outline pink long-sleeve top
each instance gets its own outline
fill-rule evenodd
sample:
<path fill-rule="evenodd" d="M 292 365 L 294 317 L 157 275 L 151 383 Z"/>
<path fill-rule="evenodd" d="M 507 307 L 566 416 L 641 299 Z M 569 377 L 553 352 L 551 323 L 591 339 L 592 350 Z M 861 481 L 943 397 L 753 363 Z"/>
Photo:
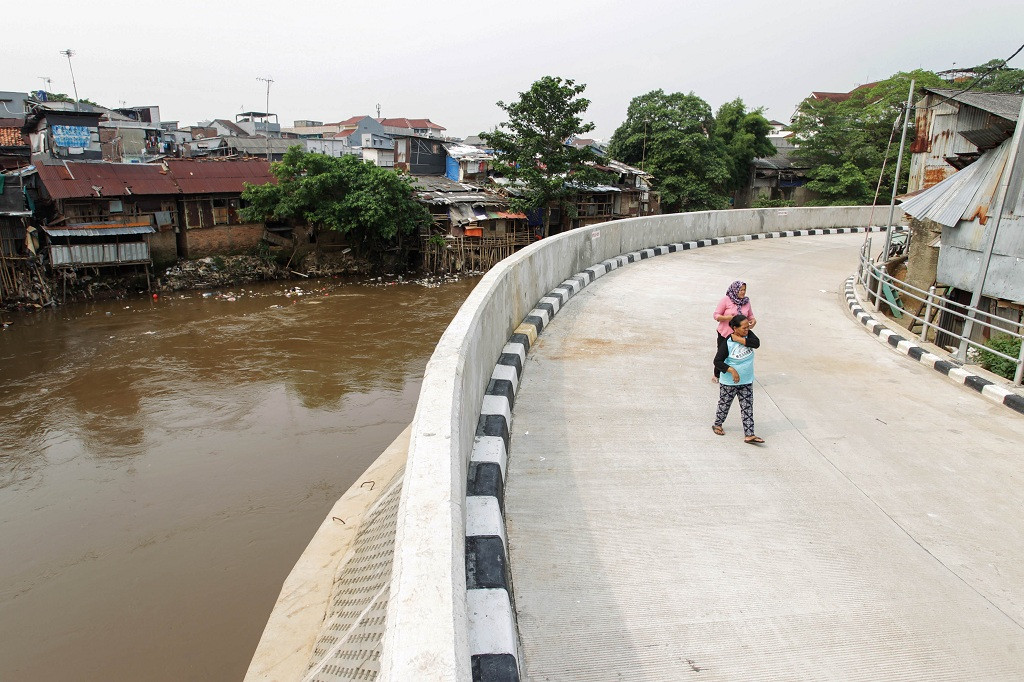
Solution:
<path fill-rule="evenodd" d="M 726 295 L 719 303 L 714 312 L 713 319 L 717 320 L 719 316 L 727 315 L 731 318 L 737 314 L 742 314 L 751 319 L 755 319 L 749 302 L 739 307 Z M 727 320 L 725 321 L 719 321 L 717 331 L 720 336 L 727 336 L 731 334 L 731 329 Z"/>

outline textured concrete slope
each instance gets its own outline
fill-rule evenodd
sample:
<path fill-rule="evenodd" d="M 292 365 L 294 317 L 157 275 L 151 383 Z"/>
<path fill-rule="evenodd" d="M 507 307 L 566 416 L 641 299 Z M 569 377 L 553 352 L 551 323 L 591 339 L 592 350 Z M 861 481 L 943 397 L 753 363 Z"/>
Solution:
<path fill-rule="evenodd" d="M 863 234 L 738 243 L 662 256 L 613 271 L 575 297 L 545 330 L 529 353 L 514 411 L 506 497 L 507 529 L 526 678 L 536 680 L 965 680 L 1024 680 L 1024 457 L 1019 454 L 1024 419 L 882 346 L 852 318 L 841 294 Z M 711 311 L 733 278 L 748 281 L 763 347 L 757 354 L 756 431 L 769 442 L 760 448 L 744 444 L 736 405 L 721 438 L 710 431 L 718 389 L 710 383 L 714 341 Z"/>

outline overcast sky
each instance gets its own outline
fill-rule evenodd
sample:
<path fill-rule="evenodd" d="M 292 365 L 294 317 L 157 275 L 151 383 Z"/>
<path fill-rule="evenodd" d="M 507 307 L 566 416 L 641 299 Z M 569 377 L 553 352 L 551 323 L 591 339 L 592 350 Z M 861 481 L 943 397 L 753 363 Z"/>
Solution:
<path fill-rule="evenodd" d="M 390 117 L 429 118 L 459 138 L 492 128 L 505 118 L 496 101 L 512 101 L 542 75 L 568 77 L 587 85 L 588 119 L 597 125 L 591 136 L 607 140 L 622 121 L 630 99 L 654 89 L 696 93 L 714 108 L 738 96 L 750 107 L 765 107 L 767 117 L 787 122 L 799 101 L 812 91 L 848 91 L 857 85 L 918 67 L 937 71 L 1010 56 L 1024 41 L 1024 4 L 1021 0 L 841 1 L 788 2 L 704 1 L 519 0 L 515 2 L 444 2 L 309 0 L 302 2 L 233 2 L 115 3 L 54 0 L 5 27 L 0 53 L 0 90 L 29 91 L 43 87 L 42 75 L 51 78 L 51 91 L 73 93 L 68 61 L 59 51 L 70 48 L 78 94 L 108 107 L 158 105 L 163 120 L 179 120 L 182 126 L 266 107 L 266 85 L 257 77 L 272 77 L 268 107 L 286 127 L 298 118 L 331 122 L 362 114 Z M 1024 52 L 1009 63 L 1024 69 Z"/>

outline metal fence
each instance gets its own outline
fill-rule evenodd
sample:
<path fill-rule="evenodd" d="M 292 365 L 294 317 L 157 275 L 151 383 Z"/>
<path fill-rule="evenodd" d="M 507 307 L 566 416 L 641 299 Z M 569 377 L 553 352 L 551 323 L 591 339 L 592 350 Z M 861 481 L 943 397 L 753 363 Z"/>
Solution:
<path fill-rule="evenodd" d="M 932 286 L 926 291 L 895 278 L 871 260 L 871 241 L 869 238 L 861 249 L 858 279 L 874 300 L 876 311 L 887 305 L 896 315 L 909 317 L 914 321 L 907 327 L 912 331 L 917 324 L 921 326 L 919 337 L 922 342 L 928 341 L 930 329 L 934 338 L 953 338 L 960 346 L 954 354 L 960 362 L 967 360 L 967 348 L 973 348 L 1007 360 L 1015 365 L 1014 384 L 1021 385 L 1024 372 L 1024 342 L 1016 358 L 988 346 L 981 341 L 963 336 L 962 331 L 968 320 L 973 320 L 973 326 L 989 330 L 987 336 L 999 334 L 1008 336 L 1021 342 L 1024 337 L 1021 320 L 1002 317 L 949 299 L 936 293 L 936 287 Z M 946 322 L 945 326 L 939 326 L 939 322 Z"/>

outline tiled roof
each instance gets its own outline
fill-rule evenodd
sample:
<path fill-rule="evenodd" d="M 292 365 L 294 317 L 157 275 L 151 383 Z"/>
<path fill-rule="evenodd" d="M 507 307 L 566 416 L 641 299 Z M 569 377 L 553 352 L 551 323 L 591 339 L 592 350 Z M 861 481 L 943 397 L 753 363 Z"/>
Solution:
<path fill-rule="evenodd" d="M 29 143 L 22 134 L 19 127 L 0 127 L 0 146 L 27 146 Z"/>
<path fill-rule="evenodd" d="M 334 125 L 341 126 L 353 125 L 357 124 L 369 116 L 363 115 L 358 116 L 354 116 L 342 121 L 336 123 L 328 124 L 334 126 Z"/>
<path fill-rule="evenodd" d="M 375 119 L 384 126 L 403 128 L 425 128 L 437 130 L 446 130 L 445 128 L 434 123 L 427 119 L 390 118 Z"/>

